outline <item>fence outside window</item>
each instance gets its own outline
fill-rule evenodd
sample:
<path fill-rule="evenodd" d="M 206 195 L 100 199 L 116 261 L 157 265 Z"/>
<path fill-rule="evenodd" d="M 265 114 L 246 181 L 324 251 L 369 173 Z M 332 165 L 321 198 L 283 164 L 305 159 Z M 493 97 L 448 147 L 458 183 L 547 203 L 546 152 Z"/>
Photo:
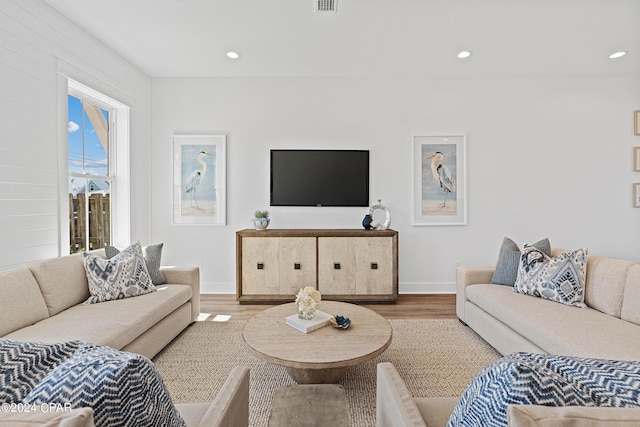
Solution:
<path fill-rule="evenodd" d="M 75 195 L 69 193 L 69 200 L 70 249 L 70 253 L 75 253 L 102 248 L 106 245 L 110 244 L 111 227 L 110 216 L 110 194 L 92 193 L 88 196 L 82 192 Z M 88 208 L 88 215 L 85 214 Z"/>

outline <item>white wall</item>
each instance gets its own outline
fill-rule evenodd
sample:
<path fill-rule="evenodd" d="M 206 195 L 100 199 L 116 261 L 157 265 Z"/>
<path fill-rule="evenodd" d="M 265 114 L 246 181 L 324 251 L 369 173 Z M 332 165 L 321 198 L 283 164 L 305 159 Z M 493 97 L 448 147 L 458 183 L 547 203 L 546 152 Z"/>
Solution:
<path fill-rule="evenodd" d="M 640 137 L 632 135 L 632 111 L 640 108 L 640 81 L 637 76 L 561 76 L 395 77 L 156 79 L 151 79 L 40 0 L 2 0 L 0 8 L 0 269 L 59 254 L 58 208 L 58 75 L 64 73 L 131 107 L 132 241 L 165 241 L 164 263 L 201 265 L 204 292 L 235 292 L 235 231 L 249 227 L 253 210 L 268 207 L 268 154 L 270 148 L 359 148 L 371 150 L 371 204 L 380 197 L 393 213 L 392 227 L 400 232 L 400 292 L 432 292 L 453 290 L 455 264 L 493 264 L 502 236 L 508 235 L 523 243 L 548 235 L 553 245 L 568 248 L 586 246 L 594 253 L 640 261 L 640 209 L 631 209 L 631 183 L 640 181 L 640 173 L 632 172 L 632 146 L 640 146 Z M 467 226 L 411 227 L 410 136 L 443 132 L 467 133 L 468 221 Z M 172 150 L 172 133 L 227 134 L 227 225 L 223 227 L 188 227 L 171 225 Z M 277 208 L 271 208 L 273 228 L 312 227 L 359 227 L 365 208 Z"/>
<path fill-rule="evenodd" d="M 554 246 L 568 248 L 587 247 L 593 253 L 640 261 L 640 209 L 632 209 L 632 182 L 640 182 L 640 173 L 632 172 L 632 147 L 640 144 L 640 138 L 632 134 L 632 110 L 640 108 L 640 82 L 637 76 L 529 76 L 388 77 L 152 79 L 151 152 L 151 241 L 165 241 L 164 262 L 176 264 L 198 263 L 202 268 L 202 292 L 235 293 L 235 231 L 250 227 L 253 210 L 269 207 L 269 148 L 350 148 L 371 150 L 371 204 L 380 197 L 392 212 L 392 228 L 399 231 L 400 292 L 453 292 L 456 264 L 494 264 L 502 238 L 507 235 L 524 244 L 548 236 Z M 411 136 L 446 132 L 467 134 L 468 226 L 415 227 L 411 225 Z M 171 139 L 172 133 L 227 134 L 227 225 L 223 227 L 171 226 L 172 194 L 172 158 Z M 272 207 L 271 228 L 358 228 L 367 208 L 300 208 Z"/>
<path fill-rule="evenodd" d="M 65 119 L 59 114 L 66 115 L 66 92 L 59 93 L 59 74 L 71 77 L 131 107 L 131 162 L 135 167 L 131 196 L 131 239 L 147 242 L 149 237 L 149 160 L 149 78 L 118 55 L 41 1 L 31 0 L 1 0 L 0 8 L 0 269 L 22 264 L 31 260 L 58 256 L 60 243 L 58 209 L 58 185 L 66 185 L 66 178 L 59 184 L 58 149 L 58 132 L 62 127 L 61 137 L 66 139 Z M 68 240 L 68 236 L 62 236 L 62 241 Z"/>

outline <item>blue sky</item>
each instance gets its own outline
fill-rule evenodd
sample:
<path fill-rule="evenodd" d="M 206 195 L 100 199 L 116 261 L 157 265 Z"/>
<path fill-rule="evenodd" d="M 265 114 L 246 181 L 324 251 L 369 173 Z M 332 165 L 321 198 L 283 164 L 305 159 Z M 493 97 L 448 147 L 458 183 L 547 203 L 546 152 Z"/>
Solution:
<path fill-rule="evenodd" d="M 90 121 L 82 109 L 82 103 L 79 99 L 69 95 L 68 98 L 68 125 L 69 173 L 84 173 L 106 176 L 108 173 L 108 157 Z M 106 119 L 108 117 L 108 111 L 101 109 Z M 84 137 L 84 159 L 83 156 L 83 135 Z"/>

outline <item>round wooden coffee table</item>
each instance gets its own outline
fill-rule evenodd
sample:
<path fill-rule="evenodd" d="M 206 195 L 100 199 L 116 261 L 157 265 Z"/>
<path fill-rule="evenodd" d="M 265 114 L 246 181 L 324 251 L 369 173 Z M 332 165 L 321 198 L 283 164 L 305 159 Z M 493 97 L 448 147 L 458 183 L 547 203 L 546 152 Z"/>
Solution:
<path fill-rule="evenodd" d="M 330 325 L 305 334 L 285 323 L 285 317 L 297 313 L 296 305 L 292 303 L 272 307 L 256 315 L 245 324 L 242 333 L 243 339 L 249 350 L 258 357 L 268 362 L 284 366 L 292 378 L 299 384 L 321 384 L 336 383 L 341 379 L 348 368 L 370 359 L 384 352 L 392 342 L 392 327 L 386 319 L 372 310 L 352 304 L 330 301 L 322 301 L 318 309 L 332 315 L 342 315 L 350 318 L 352 322 L 349 328 L 344 330 L 334 328 Z"/>

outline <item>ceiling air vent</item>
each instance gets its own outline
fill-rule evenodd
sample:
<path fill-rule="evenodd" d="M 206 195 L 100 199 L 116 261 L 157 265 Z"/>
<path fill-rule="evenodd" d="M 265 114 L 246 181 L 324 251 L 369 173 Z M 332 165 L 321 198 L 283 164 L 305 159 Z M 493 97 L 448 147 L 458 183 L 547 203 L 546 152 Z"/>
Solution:
<path fill-rule="evenodd" d="M 316 0 L 316 11 L 319 12 L 337 12 L 337 0 Z"/>

